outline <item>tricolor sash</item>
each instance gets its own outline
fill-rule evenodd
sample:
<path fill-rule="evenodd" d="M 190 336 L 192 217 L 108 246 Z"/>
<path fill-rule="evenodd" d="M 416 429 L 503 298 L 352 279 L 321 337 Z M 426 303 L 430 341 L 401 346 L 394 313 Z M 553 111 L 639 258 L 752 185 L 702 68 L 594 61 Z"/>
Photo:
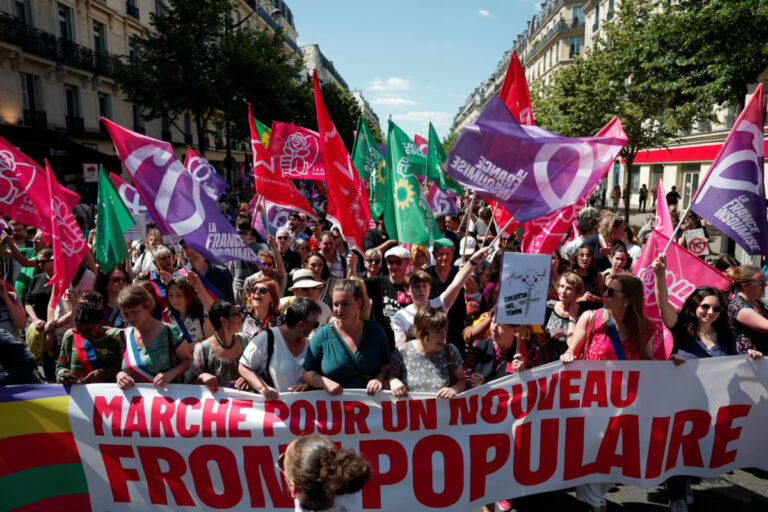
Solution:
<path fill-rule="evenodd" d="M 204 276 L 199 273 L 195 271 L 201 282 L 206 292 L 214 301 L 219 300 L 224 300 L 224 295 L 208 280 Z M 181 275 L 186 277 L 188 272 L 186 268 L 182 268 L 177 272 Z"/>
<path fill-rule="evenodd" d="M 150 278 L 149 280 L 154 289 L 157 296 L 161 298 L 164 303 L 165 300 L 167 291 L 166 287 L 162 282 L 157 272 L 153 270 L 151 271 L 149 276 Z M 160 306 L 165 307 L 165 303 Z"/>
<path fill-rule="evenodd" d="M 83 337 L 75 330 L 73 330 L 73 344 L 76 352 L 77 358 L 83 369 L 82 373 L 73 370 L 69 370 L 80 379 L 84 379 L 91 372 L 98 369 L 102 369 L 102 366 L 96 355 L 95 350 L 90 340 Z"/>
<path fill-rule="evenodd" d="M 124 370 L 132 376 L 136 381 L 144 383 L 152 383 L 155 377 L 142 365 L 139 349 L 134 336 L 134 327 L 127 328 L 127 341 L 123 359 Z"/>
<path fill-rule="evenodd" d="M 184 323 L 181 319 L 180 315 L 176 314 L 170 315 L 167 310 L 163 310 L 161 314 L 164 322 L 168 324 L 174 324 L 178 326 L 182 333 L 187 343 L 191 344 L 195 342 L 194 341 Z"/>

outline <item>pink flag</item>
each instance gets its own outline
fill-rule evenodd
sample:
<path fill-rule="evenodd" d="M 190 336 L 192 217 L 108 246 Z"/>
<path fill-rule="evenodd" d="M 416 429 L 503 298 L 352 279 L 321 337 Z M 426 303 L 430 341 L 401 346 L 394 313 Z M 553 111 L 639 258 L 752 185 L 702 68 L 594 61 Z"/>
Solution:
<path fill-rule="evenodd" d="M 724 274 L 704 262 L 690 251 L 673 242 L 666 255 L 666 278 L 670 302 L 678 311 L 691 293 L 699 286 L 712 286 L 720 290 L 728 289 L 732 283 Z M 654 229 L 644 247 L 635 268 L 634 273 L 642 280 L 644 289 L 644 309 L 646 317 L 653 322 L 659 335 L 663 330 L 663 336 L 657 335 L 654 339 L 653 356 L 657 359 L 667 359 L 671 353 L 673 340 L 670 332 L 663 324 L 654 291 L 655 277 L 652 268 L 653 261 L 663 250 L 669 239 L 659 230 Z"/>
<path fill-rule="evenodd" d="M 59 185 L 46 159 L 44 168 L 47 175 L 46 192 L 49 198 L 49 208 L 52 213 L 51 230 L 54 268 L 54 275 L 48 284 L 53 284 L 52 303 L 54 309 L 66 291 L 67 287 L 72 281 L 83 259 L 87 255 L 89 248 L 77 223 L 72 212 L 72 208 L 67 205 L 61 193 L 64 188 Z"/>
<path fill-rule="evenodd" d="M 355 169 L 350 157 L 330 117 L 323 101 L 316 70 L 313 73 L 313 82 L 316 111 L 327 178 L 328 216 L 334 219 L 340 226 L 342 235 L 349 246 L 363 250 L 363 238 L 371 223 L 369 199 L 361 177 Z"/>
<path fill-rule="evenodd" d="M 525 225 L 525 235 L 523 241 L 523 253 L 552 254 L 559 244 L 572 222 L 576 221 L 578 213 L 586 204 L 599 183 L 612 166 L 614 161 L 609 161 L 601 172 L 600 179 L 597 184 L 587 190 L 576 203 L 541 217 L 530 222 Z M 618 119 L 616 117 L 597 133 L 596 137 L 626 137 Z"/>
<path fill-rule="evenodd" d="M 310 217 L 315 218 L 314 212 L 304 197 L 299 191 L 291 179 L 285 176 L 277 165 L 276 158 L 273 154 L 265 149 L 257 132 L 249 104 L 249 120 L 251 135 L 251 143 L 253 158 L 254 185 L 256 194 L 268 202 L 287 207 L 306 214 Z M 270 141 L 274 140 L 270 136 Z"/>
<path fill-rule="evenodd" d="M 425 155 L 427 155 L 428 151 L 428 140 L 421 136 L 415 133 L 414 138 L 414 142 Z"/>
<path fill-rule="evenodd" d="M 669 210 L 661 178 L 659 178 L 657 186 L 657 199 L 655 219 L 654 224 L 654 228 L 664 234 L 668 238 L 672 236 L 674 232 L 674 227 Z"/>
<path fill-rule="evenodd" d="M 325 180 L 324 159 L 318 133 L 303 127 L 274 120 L 271 131 L 268 150 L 275 156 L 284 176 L 291 178 Z"/>
<path fill-rule="evenodd" d="M 47 233 L 51 232 L 50 220 L 53 216 L 47 194 L 46 171 L 30 158 L 0 136 L 0 212 L 21 223 L 42 229 Z M 71 211 L 80 200 L 80 196 L 73 191 L 63 187 L 59 193 Z"/>

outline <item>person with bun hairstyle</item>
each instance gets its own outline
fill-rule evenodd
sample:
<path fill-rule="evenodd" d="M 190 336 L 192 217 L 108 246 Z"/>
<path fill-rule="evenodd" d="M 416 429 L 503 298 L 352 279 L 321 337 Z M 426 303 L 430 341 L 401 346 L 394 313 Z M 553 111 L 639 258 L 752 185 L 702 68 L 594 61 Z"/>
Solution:
<path fill-rule="evenodd" d="M 347 278 L 334 283 L 332 296 L 335 321 L 320 327 L 311 339 L 304 363 L 303 378 L 310 387 L 324 389 L 331 395 L 340 395 L 344 388 L 366 389 L 368 395 L 374 395 L 383 389 L 384 380 L 389 370 L 390 352 L 386 334 L 376 321 L 369 320 L 371 305 L 364 282 L 358 278 Z"/>
<path fill-rule="evenodd" d="M 736 336 L 736 348 L 741 354 L 746 354 L 752 349 L 765 353 L 768 349 L 768 309 L 760 298 L 765 294 L 766 278 L 761 269 L 753 265 L 740 265 L 728 271 L 728 275 L 734 282 L 738 292 L 732 299 L 728 309 L 732 329 Z"/>
<path fill-rule="evenodd" d="M 164 387 L 179 378 L 192 366 L 192 356 L 189 344 L 185 343 L 181 331 L 175 326 L 169 326 L 155 319 L 151 314 L 155 304 L 153 297 L 142 285 L 134 284 L 123 289 L 118 296 L 117 303 L 125 320 L 131 326 L 124 330 L 126 344 L 121 371 L 117 375 L 118 388 L 125 390 L 134 386 L 136 382 L 151 383 L 156 387 Z"/>
<path fill-rule="evenodd" d="M 124 348 L 122 329 L 106 326 L 103 314 L 103 297 L 97 292 L 87 292 L 80 297 L 73 314 L 74 328 L 67 331 L 62 338 L 62 345 L 56 367 L 56 382 L 64 384 L 114 382 L 121 365 L 121 360 Z"/>
<path fill-rule="evenodd" d="M 360 509 L 359 499 L 356 495 L 363 487 L 371 475 L 370 463 L 350 449 L 340 450 L 327 438 L 317 435 L 311 435 L 296 439 L 289 444 L 284 453 L 279 456 L 276 466 L 282 471 L 294 499 L 296 512 L 309 512 L 316 511 L 339 512 L 356 510 Z"/>

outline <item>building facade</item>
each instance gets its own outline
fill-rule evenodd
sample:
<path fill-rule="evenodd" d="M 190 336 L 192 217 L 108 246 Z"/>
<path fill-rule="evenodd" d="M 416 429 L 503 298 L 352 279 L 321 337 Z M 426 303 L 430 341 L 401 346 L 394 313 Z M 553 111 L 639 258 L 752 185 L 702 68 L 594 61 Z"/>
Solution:
<path fill-rule="evenodd" d="M 348 91 L 349 87 L 341 75 L 336 69 L 332 61 L 327 58 L 320 49 L 319 45 L 315 44 L 300 46 L 304 61 L 304 79 L 311 80 L 313 70 L 317 69 L 318 80 L 322 86 L 328 83 L 333 83 L 340 88 Z"/>
<path fill-rule="evenodd" d="M 98 117 L 103 116 L 121 125 L 155 138 L 172 142 L 177 156 L 183 158 L 187 145 L 199 145 L 190 117 L 185 115 L 175 127 L 166 119 L 143 120 L 141 107 L 128 102 L 113 78 L 109 55 L 129 55 L 137 50 L 136 41 L 151 29 L 151 14 L 162 12 L 163 0 L 0 0 L 0 134 L 38 162 L 48 159 L 60 182 L 77 191 L 89 202 L 95 199 L 96 183 L 84 183 L 83 164 L 103 164 L 110 171 L 120 173 L 121 166 L 111 141 Z M 292 12 L 282 0 L 256 2 L 241 0 L 232 14 L 233 25 L 272 31 L 284 30 L 288 53 L 300 58 Z M 221 169 L 226 152 L 222 130 L 212 123 L 208 128 L 207 156 L 212 163 Z M 232 150 L 233 157 L 242 163 L 246 158 L 247 144 L 237 144 Z"/>
<path fill-rule="evenodd" d="M 361 90 L 353 90 L 349 92 L 357 102 L 361 110 L 362 116 L 375 125 L 379 127 L 379 119 L 373 110 L 368 102 L 364 97 Z"/>

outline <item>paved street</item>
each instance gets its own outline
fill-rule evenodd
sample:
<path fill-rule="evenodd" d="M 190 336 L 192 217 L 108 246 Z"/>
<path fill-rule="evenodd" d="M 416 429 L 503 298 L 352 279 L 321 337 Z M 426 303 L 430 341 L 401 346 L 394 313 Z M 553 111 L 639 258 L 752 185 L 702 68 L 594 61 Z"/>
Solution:
<path fill-rule="evenodd" d="M 738 470 L 719 477 L 694 481 L 693 486 L 694 504 L 688 508 L 692 512 L 768 512 L 768 472 L 757 470 Z M 632 486 L 618 485 L 606 495 L 608 511 L 639 512 L 660 512 L 668 510 L 668 502 L 663 486 L 657 486 L 647 490 Z M 561 491 L 514 500 L 514 510 L 521 512 L 541 512 L 574 511 L 586 510 L 585 506 L 576 500 L 573 489 Z"/>

